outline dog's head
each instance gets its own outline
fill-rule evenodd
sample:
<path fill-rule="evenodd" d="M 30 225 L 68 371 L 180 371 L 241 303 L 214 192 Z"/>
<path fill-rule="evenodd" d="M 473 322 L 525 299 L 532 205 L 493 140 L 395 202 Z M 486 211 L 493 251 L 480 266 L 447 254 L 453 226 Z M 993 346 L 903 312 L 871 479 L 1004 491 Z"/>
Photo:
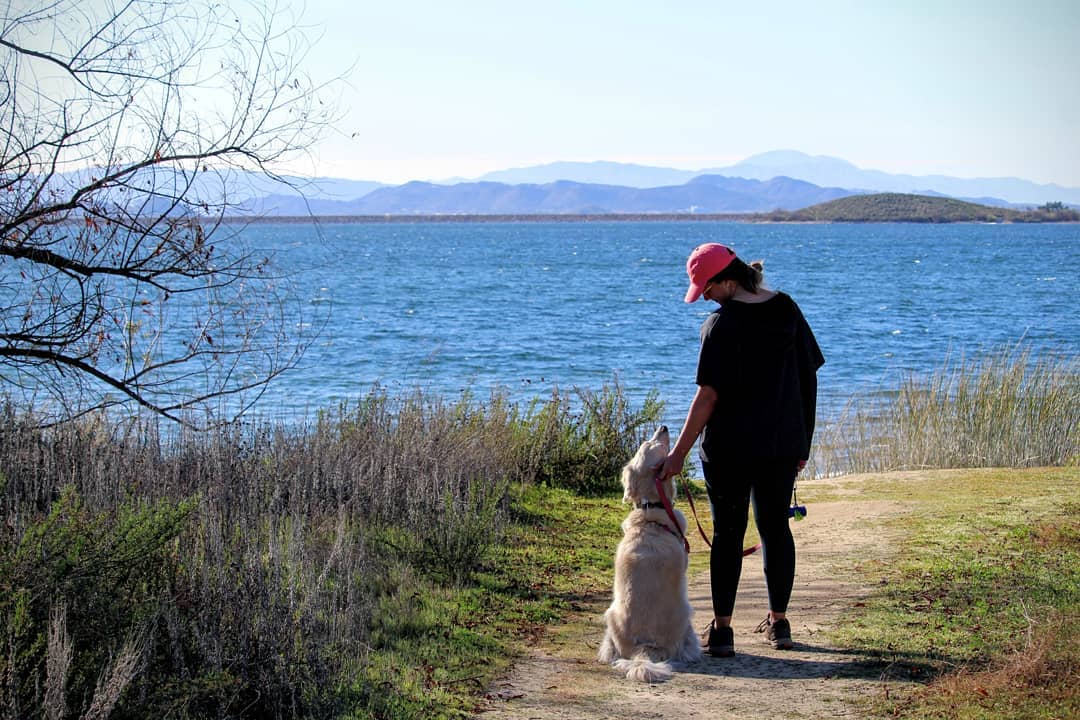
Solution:
<path fill-rule="evenodd" d="M 632 504 L 644 501 L 660 501 L 654 479 L 657 473 L 657 466 L 663 463 L 670 450 L 669 432 L 666 426 L 660 426 L 651 438 L 642 443 L 632 458 L 622 469 L 622 482 L 624 489 L 623 502 Z M 668 478 L 663 484 L 665 492 L 669 499 L 674 495 L 674 479 Z"/>

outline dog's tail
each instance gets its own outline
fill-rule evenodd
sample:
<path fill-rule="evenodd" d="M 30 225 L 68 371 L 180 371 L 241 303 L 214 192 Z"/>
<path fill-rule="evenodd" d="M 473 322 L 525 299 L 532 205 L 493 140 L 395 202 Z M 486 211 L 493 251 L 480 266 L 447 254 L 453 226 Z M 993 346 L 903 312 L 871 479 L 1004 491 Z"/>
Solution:
<path fill-rule="evenodd" d="M 659 662 L 653 661 L 644 653 L 639 653 L 630 659 L 619 659 L 614 663 L 614 667 L 621 672 L 625 673 L 627 679 L 649 683 L 663 682 L 671 679 L 673 675 L 673 668 L 669 662 Z"/>

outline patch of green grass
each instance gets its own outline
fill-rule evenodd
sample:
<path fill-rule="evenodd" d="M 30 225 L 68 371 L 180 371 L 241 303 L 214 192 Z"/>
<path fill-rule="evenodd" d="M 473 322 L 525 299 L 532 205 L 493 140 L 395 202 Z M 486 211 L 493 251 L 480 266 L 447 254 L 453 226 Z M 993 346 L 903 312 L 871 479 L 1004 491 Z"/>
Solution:
<path fill-rule="evenodd" d="M 504 641 L 490 628 L 507 624 L 500 615 L 506 611 L 504 596 L 484 594 L 480 588 L 456 588 L 441 586 L 415 574 L 408 565 L 396 564 L 388 568 L 389 591 L 382 597 L 374 619 L 367 662 L 353 689 L 358 708 L 353 717 L 370 718 L 445 718 L 468 717 L 474 708 L 476 695 L 485 687 L 490 676 L 506 667 Z"/>
<path fill-rule="evenodd" d="M 541 637 L 582 637 L 584 623 L 592 622 L 610 601 L 614 552 L 622 535 L 620 525 L 629 510 L 619 496 L 583 497 L 565 489 L 528 485 L 513 488 L 510 519 L 503 541 L 468 584 L 450 588 L 402 563 L 387 571 L 383 601 L 373 615 L 379 625 L 372 631 L 368 669 L 356 688 L 364 718 L 465 718 L 475 711 L 479 695 L 532 643 Z M 691 574 L 708 568 L 708 552 L 691 521 Z M 707 498 L 695 498 L 707 532 L 711 532 Z M 678 507 L 688 514 L 685 501 L 680 498 Z M 751 529 L 746 543 L 757 542 Z"/>
<path fill-rule="evenodd" d="M 527 593 L 534 590 L 570 599 L 579 599 L 610 585 L 614 547 L 621 535 L 620 525 L 629 508 L 621 502 L 621 496 L 584 497 L 567 490 L 526 485 L 515 495 L 512 512 L 514 529 L 512 542 L 502 548 L 502 564 L 519 565 L 523 563 L 537 568 L 538 574 L 528 578 L 517 572 L 510 580 Z"/>
<path fill-rule="evenodd" d="M 503 542 L 466 585 L 451 586 L 421 575 L 404 563 L 390 565 L 382 584 L 386 591 L 376 612 L 368 668 L 355 688 L 364 710 L 357 718 L 451 718 L 471 716 L 483 691 L 533 641 L 575 613 L 593 613 L 605 604 L 611 585 L 614 548 L 621 536 L 620 524 L 627 510 L 618 497 L 581 497 L 565 489 L 525 486 L 512 490 L 511 517 Z"/>
<path fill-rule="evenodd" d="M 1075 716 L 1080 703 L 1077 679 L 1080 640 L 1072 629 L 1080 619 L 1080 507 L 1075 500 L 1079 472 L 1074 468 L 940 472 L 919 483 L 909 476 L 884 479 L 867 486 L 867 495 L 879 499 L 896 499 L 914 503 L 915 511 L 889 522 L 900 525 L 907 538 L 896 562 L 863 567 L 880 589 L 832 635 L 839 645 L 879 655 L 888 665 L 887 678 L 928 682 L 914 692 L 892 684 L 889 693 L 873 702 L 873 713 L 910 718 L 1046 718 Z"/>

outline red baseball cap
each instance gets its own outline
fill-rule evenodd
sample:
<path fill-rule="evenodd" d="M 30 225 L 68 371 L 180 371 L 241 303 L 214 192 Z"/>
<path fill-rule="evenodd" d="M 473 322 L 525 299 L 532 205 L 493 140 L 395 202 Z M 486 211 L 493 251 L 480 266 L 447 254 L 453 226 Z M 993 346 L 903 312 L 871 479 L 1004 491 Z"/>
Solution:
<path fill-rule="evenodd" d="M 686 266 L 690 284 L 684 299 L 685 303 L 692 303 L 700 298 L 708 281 L 717 274 L 726 268 L 736 256 L 733 250 L 723 245 L 715 243 L 707 243 L 698 246 L 690 254 Z"/>

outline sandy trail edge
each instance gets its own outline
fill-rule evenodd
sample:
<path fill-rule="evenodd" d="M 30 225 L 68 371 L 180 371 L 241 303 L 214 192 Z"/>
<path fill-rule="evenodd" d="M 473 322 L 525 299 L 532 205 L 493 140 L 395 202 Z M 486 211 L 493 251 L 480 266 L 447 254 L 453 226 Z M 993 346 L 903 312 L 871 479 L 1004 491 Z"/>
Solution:
<path fill-rule="evenodd" d="M 769 717 L 802 718 L 859 717 L 854 699 L 883 691 L 878 677 L 880 666 L 866 657 L 830 646 L 821 633 L 837 621 L 838 615 L 865 597 L 871 589 L 857 584 L 853 568 L 857 563 L 890 557 L 894 551 L 891 536 L 879 519 L 906 511 L 902 503 L 850 500 L 810 504 L 808 519 L 792 525 L 798 550 L 795 586 L 788 612 L 796 647 L 790 651 L 775 651 L 752 631 L 768 611 L 760 554 L 745 559 L 734 618 L 737 657 L 729 659 L 708 658 L 677 673 L 671 682 L 653 685 L 630 682 L 594 658 L 603 633 L 602 616 L 593 615 L 581 636 L 534 646 L 506 677 L 492 684 L 485 706 L 476 717 L 485 720 L 512 718 L 519 720 L 694 717 L 754 718 Z M 690 578 L 690 597 L 695 613 L 695 627 L 703 627 L 711 616 L 708 572 Z M 813 481 L 799 484 L 808 498 L 814 485 L 838 494 L 857 494 L 850 477 L 840 481 Z"/>

